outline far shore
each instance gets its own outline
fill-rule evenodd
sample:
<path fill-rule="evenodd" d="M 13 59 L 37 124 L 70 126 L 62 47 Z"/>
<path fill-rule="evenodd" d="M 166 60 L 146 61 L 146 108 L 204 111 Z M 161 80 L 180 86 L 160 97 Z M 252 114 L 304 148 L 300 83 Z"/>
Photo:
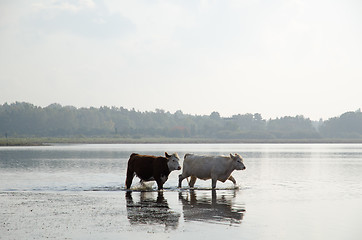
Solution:
<path fill-rule="evenodd" d="M 239 143 L 261 143 L 259 144 L 282 143 L 288 144 L 295 143 L 331 143 L 362 143 L 362 139 L 216 139 L 194 138 L 156 138 L 136 138 L 94 137 L 66 137 L 62 138 L 54 137 L 18 137 L 14 138 L 0 138 L 0 146 L 44 146 L 56 144 L 151 144 L 155 143 L 162 144 L 174 144 L 183 143 L 187 144 L 222 143 L 228 144 Z"/>

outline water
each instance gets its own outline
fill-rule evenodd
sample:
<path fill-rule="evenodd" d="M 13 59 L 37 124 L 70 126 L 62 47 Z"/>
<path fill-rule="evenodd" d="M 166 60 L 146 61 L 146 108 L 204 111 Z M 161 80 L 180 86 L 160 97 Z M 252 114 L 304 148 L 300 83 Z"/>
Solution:
<path fill-rule="evenodd" d="M 360 226 L 362 219 L 362 145 L 356 144 L 124 144 L 120 145 L 58 145 L 42 147 L 0 147 L 0 239 L 54 238 L 59 239 L 123 239 L 136 238 L 165 239 L 169 238 L 178 239 L 201 237 L 217 239 L 227 236 L 232 239 L 361 239 L 362 233 Z M 195 190 L 189 190 L 185 179 L 181 190 L 177 188 L 179 171 L 171 172 L 163 192 L 158 192 L 156 184 L 149 183 L 147 189 L 135 179 L 132 186 L 135 191 L 129 192 L 124 190 L 127 162 L 130 154 L 134 152 L 143 154 L 164 155 L 165 150 L 170 153 L 177 152 L 182 159 L 185 153 L 222 154 L 238 153 L 242 155 L 247 169 L 243 171 L 234 171 L 233 175 L 237 182 L 237 188 L 230 181 L 217 183 L 217 190 L 211 191 L 211 181 L 196 180 Z"/>

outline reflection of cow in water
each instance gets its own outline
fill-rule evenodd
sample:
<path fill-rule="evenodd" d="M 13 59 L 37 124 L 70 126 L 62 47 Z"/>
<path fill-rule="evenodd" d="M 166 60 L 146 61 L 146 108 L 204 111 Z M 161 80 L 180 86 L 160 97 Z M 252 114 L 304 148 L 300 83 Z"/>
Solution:
<path fill-rule="evenodd" d="M 166 229 L 170 228 L 175 229 L 178 227 L 180 214 L 171 211 L 166 200 L 163 195 L 163 192 L 158 192 L 157 200 L 153 198 L 153 192 L 140 192 L 140 202 L 134 202 L 132 196 L 132 192 L 126 192 L 127 210 L 127 216 L 131 224 L 143 224 L 147 225 L 149 224 L 153 224 L 165 225 Z"/>
<path fill-rule="evenodd" d="M 240 224 L 245 212 L 245 208 L 240 206 L 233 206 L 232 199 L 236 196 L 223 195 L 217 199 L 216 191 L 212 189 L 211 200 L 209 196 L 203 196 L 197 200 L 196 190 L 190 190 L 189 194 L 186 194 L 186 198 L 184 192 L 179 192 L 179 199 L 182 203 L 183 207 L 183 212 L 185 221 L 200 221 L 212 223 L 229 224 Z"/>

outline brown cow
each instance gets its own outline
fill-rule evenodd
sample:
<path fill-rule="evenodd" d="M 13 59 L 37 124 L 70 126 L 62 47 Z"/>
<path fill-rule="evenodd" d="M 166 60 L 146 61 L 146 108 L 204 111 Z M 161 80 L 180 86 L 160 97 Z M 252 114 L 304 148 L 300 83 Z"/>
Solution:
<path fill-rule="evenodd" d="M 134 153 L 131 154 L 128 163 L 127 171 L 126 184 L 127 189 L 130 189 L 132 182 L 134 176 L 136 175 L 143 181 L 156 181 L 159 190 L 163 189 L 163 184 L 166 182 L 171 171 L 176 170 L 180 170 L 181 168 L 178 155 L 175 153 L 171 155 L 165 152 L 165 157 L 159 156 L 159 157 L 147 155 L 141 155 Z"/>

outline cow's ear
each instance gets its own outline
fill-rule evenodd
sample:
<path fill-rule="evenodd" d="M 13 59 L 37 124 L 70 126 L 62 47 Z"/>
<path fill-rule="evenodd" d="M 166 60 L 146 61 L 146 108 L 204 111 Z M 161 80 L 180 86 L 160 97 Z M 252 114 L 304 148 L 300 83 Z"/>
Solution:
<path fill-rule="evenodd" d="M 236 158 L 230 153 L 230 155 L 231 159 L 232 159 Z"/>
<path fill-rule="evenodd" d="M 170 158 L 171 157 L 166 151 L 165 154 L 166 158 Z"/>

